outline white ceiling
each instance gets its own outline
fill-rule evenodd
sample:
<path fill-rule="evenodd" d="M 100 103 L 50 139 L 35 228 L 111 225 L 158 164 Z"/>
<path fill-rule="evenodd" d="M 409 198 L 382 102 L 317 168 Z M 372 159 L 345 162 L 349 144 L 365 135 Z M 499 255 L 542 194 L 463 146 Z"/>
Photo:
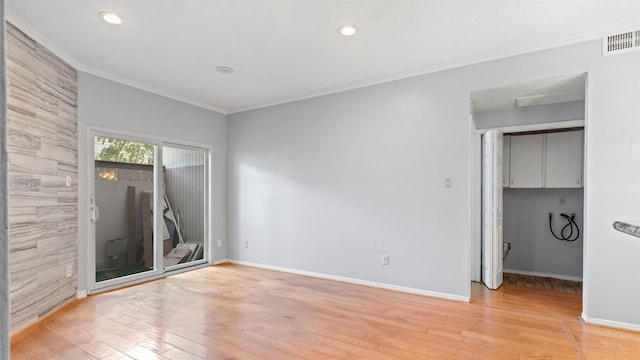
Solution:
<path fill-rule="evenodd" d="M 8 19 L 80 70 L 225 113 L 235 112 L 319 95 L 480 61 L 597 38 L 606 33 L 640 27 L 640 0 L 506 0 L 340 1 L 146 0 L 6 0 L 6 15 Z M 105 10 L 117 12 L 126 19 L 122 26 L 107 25 L 98 18 L 98 13 Z M 347 23 L 356 25 L 360 31 L 353 38 L 337 35 L 337 28 Z M 214 70 L 220 64 L 235 68 L 234 74 L 222 75 Z"/>

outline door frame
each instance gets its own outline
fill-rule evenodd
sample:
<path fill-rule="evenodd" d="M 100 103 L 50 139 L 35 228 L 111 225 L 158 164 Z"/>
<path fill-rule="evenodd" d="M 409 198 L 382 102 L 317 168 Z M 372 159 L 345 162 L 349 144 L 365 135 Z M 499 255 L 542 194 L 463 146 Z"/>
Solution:
<path fill-rule="evenodd" d="M 470 248 L 470 270 L 469 294 L 472 294 L 471 289 L 471 282 L 481 282 L 480 276 L 482 267 L 481 249 L 482 241 L 482 207 L 481 202 L 476 200 L 481 198 L 482 194 L 482 175 L 477 173 L 482 166 L 482 141 L 478 140 L 485 132 L 492 130 L 498 130 L 504 133 L 559 129 L 565 128 L 580 127 L 585 127 L 585 144 L 583 148 L 583 157 L 584 161 L 583 172 L 586 175 L 586 152 L 587 148 L 586 143 L 586 137 L 587 131 L 586 120 L 575 120 L 514 126 L 481 129 L 477 129 L 473 120 L 473 116 L 470 115 L 471 122 L 470 126 L 471 134 L 471 188 L 470 192 L 471 196 L 471 225 Z M 583 174 L 584 202 L 583 217 L 586 224 L 587 200 L 586 202 L 587 186 L 586 178 Z M 583 267 L 586 266 L 586 258 L 583 253 Z M 587 235 L 583 233 L 583 242 L 586 242 Z M 583 295 L 586 285 L 584 279 L 583 281 Z M 586 304 L 583 299 L 583 310 Z"/>
<path fill-rule="evenodd" d="M 87 168 L 86 180 L 87 184 L 85 192 L 87 216 L 86 221 L 85 262 L 78 261 L 80 267 L 77 271 L 85 273 L 86 279 L 86 293 L 79 293 L 79 298 L 88 295 L 120 288 L 164 277 L 170 275 L 193 270 L 213 265 L 212 246 L 212 156 L 213 148 L 209 145 L 200 144 L 174 139 L 165 138 L 149 135 L 139 134 L 94 126 L 87 126 L 86 136 L 87 152 L 86 164 Z M 188 149 L 196 149 L 204 151 L 206 155 L 205 164 L 205 222 L 203 259 L 184 264 L 179 264 L 165 268 L 162 263 L 163 255 L 162 241 L 157 240 L 159 232 L 154 232 L 154 269 L 140 273 L 125 276 L 96 283 L 95 272 L 96 259 L 95 254 L 95 229 L 91 219 L 92 197 L 95 192 L 95 160 L 94 139 L 96 135 L 146 143 L 154 145 L 154 229 L 160 229 L 163 221 L 159 207 L 162 203 L 162 195 L 158 188 L 162 184 L 156 179 L 162 179 L 162 167 L 157 165 L 162 164 L 162 154 L 160 150 L 162 145 Z"/>
<path fill-rule="evenodd" d="M 204 182 L 204 196 L 205 200 L 204 209 L 205 227 L 203 232 L 204 238 L 203 259 L 191 261 L 192 262 L 173 265 L 164 268 L 165 272 L 173 272 L 177 270 L 188 268 L 199 265 L 212 265 L 211 260 L 212 231 L 211 220 L 212 208 L 211 193 L 212 189 L 211 184 L 211 150 L 207 148 L 199 146 L 189 145 L 180 142 L 170 141 L 162 141 L 161 145 L 177 149 L 203 151 L 205 152 L 204 168 L 204 173 L 205 177 Z"/>

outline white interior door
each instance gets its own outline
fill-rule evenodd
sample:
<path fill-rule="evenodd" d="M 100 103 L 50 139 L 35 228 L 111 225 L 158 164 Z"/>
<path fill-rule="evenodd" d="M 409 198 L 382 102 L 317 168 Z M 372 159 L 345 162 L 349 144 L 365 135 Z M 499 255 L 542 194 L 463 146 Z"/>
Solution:
<path fill-rule="evenodd" d="M 482 241 L 482 282 L 490 289 L 497 289 L 503 284 L 503 260 L 502 255 L 503 233 L 503 201 L 502 197 L 503 153 L 503 137 L 501 131 L 491 130 L 483 134 L 482 145 L 482 192 L 483 222 Z"/>

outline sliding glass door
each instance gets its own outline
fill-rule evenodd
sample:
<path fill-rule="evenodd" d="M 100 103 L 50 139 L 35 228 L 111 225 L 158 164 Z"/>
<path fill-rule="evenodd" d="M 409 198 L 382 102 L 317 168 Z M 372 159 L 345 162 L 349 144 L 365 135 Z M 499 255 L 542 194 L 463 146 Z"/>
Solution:
<path fill-rule="evenodd" d="M 92 165 L 89 188 L 89 233 L 91 238 L 89 242 L 88 275 L 90 290 L 115 287 L 119 285 L 144 280 L 178 268 L 206 263 L 209 244 L 209 176 L 209 151 L 205 149 L 167 143 L 142 137 L 127 136 L 92 130 L 90 137 L 93 144 Z"/>
<path fill-rule="evenodd" d="M 162 147 L 163 167 L 163 174 L 165 182 L 164 216 L 172 235 L 170 245 L 166 239 L 163 248 L 163 262 L 165 267 L 170 268 L 203 260 L 208 243 L 205 239 L 208 232 L 206 199 L 208 198 L 207 179 L 207 154 L 204 150 L 171 145 L 166 145 Z"/>

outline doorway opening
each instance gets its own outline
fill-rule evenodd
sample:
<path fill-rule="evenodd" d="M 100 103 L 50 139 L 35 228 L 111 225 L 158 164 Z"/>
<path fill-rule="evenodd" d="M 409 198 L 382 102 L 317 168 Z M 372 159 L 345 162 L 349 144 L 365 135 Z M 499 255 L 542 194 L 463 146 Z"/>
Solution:
<path fill-rule="evenodd" d="M 471 91 L 473 139 L 472 144 L 475 150 L 474 187 L 474 234 L 472 238 L 472 281 L 484 283 L 489 289 L 499 289 L 503 282 L 516 286 L 548 289 L 581 294 L 584 229 L 583 225 L 584 199 L 583 172 L 586 74 L 558 77 L 498 88 Z"/>

